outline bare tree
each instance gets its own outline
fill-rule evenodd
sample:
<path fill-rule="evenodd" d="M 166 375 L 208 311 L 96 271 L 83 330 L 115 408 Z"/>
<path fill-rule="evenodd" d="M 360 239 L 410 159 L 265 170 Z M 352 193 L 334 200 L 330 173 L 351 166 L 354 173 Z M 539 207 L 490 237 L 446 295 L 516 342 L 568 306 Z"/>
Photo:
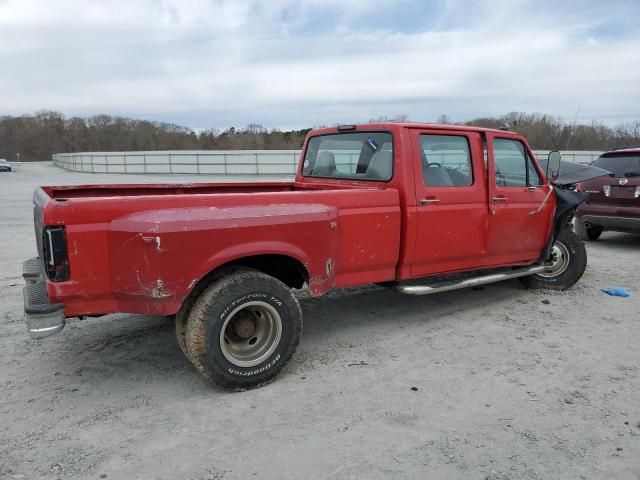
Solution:
<path fill-rule="evenodd" d="M 47 160 L 53 153 L 85 151 L 157 150 L 180 149 L 300 149 L 309 129 L 282 131 L 275 129 L 270 131 L 258 123 L 252 123 L 243 128 L 231 127 L 225 130 L 209 129 L 197 133 L 187 127 L 165 122 L 155 122 L 102 114 L 87 118 L 73 117 L 67 119 L 59 112 L 42 110 L 34 114 L 17 117 L 0 115 L 0 158 L 26 160 Z M 640 120 L 624 123 L 613 128 L 596 122 L 588 124 L 569 125 L 560 118 L 538 113 L 511 112 L 499 117 L 481 117 L 470 120 L 467 124 L 496 128 L 505 126 L 526 136 L 533 149 L 562 149 L 571 137 L 571 148 L 578 150 L 606 150 L 617 146 L 640 145 Z M 370 122 L 405 122 L 409 117 L 405 113 L 392 116 L 382 115 Z M 452 123 L 448 116 L 442 115 L 436 120 L 440 123 Z"/>

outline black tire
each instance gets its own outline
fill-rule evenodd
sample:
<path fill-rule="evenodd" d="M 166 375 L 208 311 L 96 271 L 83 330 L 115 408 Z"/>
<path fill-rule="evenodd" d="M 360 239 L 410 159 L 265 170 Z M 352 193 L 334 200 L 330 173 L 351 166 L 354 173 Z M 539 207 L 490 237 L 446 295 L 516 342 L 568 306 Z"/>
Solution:
<path fill-rule="evenodd" d="M 186 345 L 186 334 L 187 318 L 186 311 L 190 311 L 190 309 L 185 310 L 181 309 L 175 316 L 175 324 L 176 336 L 178 344 L 183 353 L 189 358 L 189 354 Z"/>
<path fill-rule="evenodd" d="M 567 228 L 562 230 L 559 234 L 554 244 L 554 255 L 562 255 L 567 261 L 556 262 L 552 268 L 547 272 L 528 276 L 520 278 L 520 281 L 529 288 L 560 290 L 565 290 L 573 286 L 582 276 L 586 268 L 587 262 L 587 254 L 584 244 L 577 236 L 574 232 Z"/>
<path fill-rule="evenodd" d="M 591 226 L 589 227 L 585 226 L 583 222 L 576 218 L 576 226 L 577 234 L 580 240 L 587 241 L 595 241 L 599 238 L 603 231 L 603 228 L 598 226 Z"/>
<path fill-rule="evenodd" d="M 233 272 L 214 282 L 199 295 L 190 311 L 186 324 L 184 342 L 188 357 L 199 372 L 206 378 L 222 386 L 232 388 L 248 388 L 261 385 L 273 379 L 290 359 L 297 348 L 303 325 L 300 306 L 291 289 L 277 279 L 261 272 L 248 270 Z"/>
<path fill-rule="evenodd" d="M 175 324 L 176 336 L 179 347 L 187 358 L 192 361 L 190 353 L 187 348 L 186 342 L 187 324 L 188 318 L 194 304 L 206 287 L 206 285 L 197 285 L 194 290 L 185 301 L 183 305 L 176 315 L 175 318 Z M 222 269 L 207 277 L 207 285 L 211 284 L 223 277 L 237 271 L 245 271 L 251 269 L 239 267 L 228 267 Z"/>

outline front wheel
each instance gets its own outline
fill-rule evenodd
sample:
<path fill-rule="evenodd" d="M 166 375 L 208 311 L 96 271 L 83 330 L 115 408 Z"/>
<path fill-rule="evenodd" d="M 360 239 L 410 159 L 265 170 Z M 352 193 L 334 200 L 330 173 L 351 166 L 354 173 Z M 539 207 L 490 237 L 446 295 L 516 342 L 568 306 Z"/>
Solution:
<path fill-rule="evenodd" d="M 184 344 L 189 358 L 200 373 L 207 378 L 225 387 L 246 388 L 257 386 L 272 380 L 292 356 L 298 344 L 302 328 L 302 314 L 297 299 L 286 285 L 273 277 L 257 271 L 247 270 L 232 273 L 214 282 L 200 294 L 188 316 L 185 329 Z"/>
<path fill-rule="evenodd" d="M 582 276 L 586 268 L 587 260 L 587 253 L 583 242 L 570 229 L 563 229 L 559 234 L 553 246 L 551 255 L 545 264 L 546 268 L 543 272 L 533 275 L 525 277 L 521 277 L 520 281 L 529 288 L 534 288 L 558 290 L 566 290 L 575 284 Z"/>

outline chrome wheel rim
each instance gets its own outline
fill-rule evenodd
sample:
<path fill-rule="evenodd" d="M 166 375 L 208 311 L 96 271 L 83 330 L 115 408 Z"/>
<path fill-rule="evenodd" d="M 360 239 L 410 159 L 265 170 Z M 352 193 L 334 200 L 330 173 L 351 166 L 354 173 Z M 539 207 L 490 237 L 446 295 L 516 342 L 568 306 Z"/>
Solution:
<path fill-rule="evenodd" d="M 226 360 L 238 367 L 250 367 L 258 365 L 266 360 L 276 350 L 282 335 L 282 320 L 276 309 L 270 304 L 259 301 L 250 301 L 242 304 L 234 309 L 225 319 L 220 334 L 220 348 Z"/>
<path fill-rule="evenodd" d="M 545 270 L 537 275 L 546 278 L 552 278 L 563 274 L 568 268 L 570 261 L 570 255 L 566 246 L 560 242 L 556 241 L 553 246 L 550 259 L 545 264 Z"/>

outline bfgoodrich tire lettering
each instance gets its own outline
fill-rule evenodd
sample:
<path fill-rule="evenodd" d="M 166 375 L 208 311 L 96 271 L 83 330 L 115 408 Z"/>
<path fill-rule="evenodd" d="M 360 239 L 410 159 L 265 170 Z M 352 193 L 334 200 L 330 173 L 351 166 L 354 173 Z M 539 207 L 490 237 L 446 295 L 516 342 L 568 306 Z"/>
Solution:
<path fill-rule="evenodd" d="M 225 387 L 246 388 L 266 383 L 275 377 L 292 356 L 298 344 L 302 328 L 302 315 L 298 302 L 289 288 L 277 279 L 257 271 L 236 271 L 216 281 L 201 293 L 190 312 L 186 324 L 185 344 L 188 356 L 198 371 L 207 378 Z"/>
<path fill-rule="evenodd" d="M 563 229 L 559 234 L 554 245 L 554 252 L 557 254 L 567 254 L 567 261 L 566 265 L 557 265 L 551 268 L 552 262 L 548 264 L 551 266 L 548 271 L 543 273 L 520 278 L 520 281 L 529 288 L 534 288 L 558 290 L 566 290 L 575 284 L 582 276 L 586 268 L 587 260 L 587 253 L 583 242 L 569 229 Z"/>

